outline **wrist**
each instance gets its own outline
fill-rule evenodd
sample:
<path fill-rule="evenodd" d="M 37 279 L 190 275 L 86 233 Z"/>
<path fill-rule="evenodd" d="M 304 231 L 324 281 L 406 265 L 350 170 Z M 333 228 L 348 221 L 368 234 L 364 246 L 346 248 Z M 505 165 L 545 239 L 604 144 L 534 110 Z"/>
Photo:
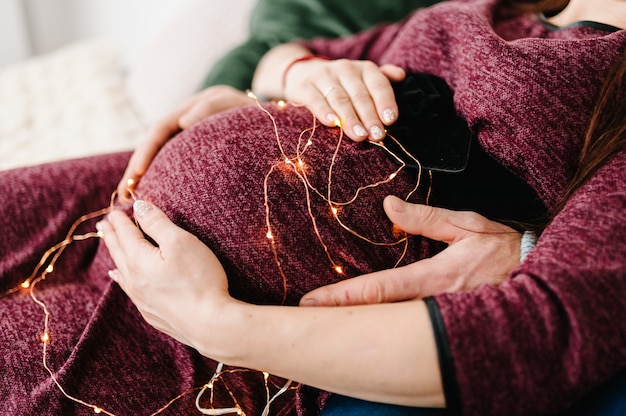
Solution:
<path fill-rule="evenodd" d="M 296 64 L 312 60 L 330 60 L 330 58 L 323 56 L 310 54 L 312 55 L 306 55 L 293 59 L 286 65 L 281 77 L 281 89 L 283 97 L 285 97 L 285 91 L 287 82 L 287 78 L 290 71 Z"/>
<path fill-rule="evenodd" d="M 190 345 L 202 355 L 229 365 L 237 365 L 245 354 L 244 347 L 246 343 L 241 341 L 248 331 L 250 319 L 246 318 L 246 310 L 249 305 L 229 297 L 227 299 L 213 300 L 207 300 L 197 307 L 195 313 L 196 319 L 187 320 L 190 337 Z"/>

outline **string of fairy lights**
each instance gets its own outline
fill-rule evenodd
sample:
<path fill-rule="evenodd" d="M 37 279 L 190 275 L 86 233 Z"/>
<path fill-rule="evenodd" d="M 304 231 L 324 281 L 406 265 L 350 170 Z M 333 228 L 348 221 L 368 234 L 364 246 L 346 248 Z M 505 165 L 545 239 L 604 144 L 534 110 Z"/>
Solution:
<path fill-rule="evenodd" d="M 341 209 L 355 202 L 362 191 L 391 182 L 407 165 L 381 142 L 370 142 L 385 151 L 398 161 L 398 167 L 384 179 L 359 187 L 350 198 L 342 201 L 336 200 L 332 196 L 333 172 L 344 138 L 340 120 L 336 120 L 335 125 L 338 129 L 337 142 L 327 170 L 327 192 L 322 192 L 313 185 L 307 172 L 310 168 L 306 159 L 307 150 L 314 145 L 317 122 L 313 116 L 312 126 L 302 131 L 297 140 L 295 154 L 288 154 L 285 150 L 276 120 L 270 111 L 263 106 L 252 92 L 248 92 L 249 97 L 255 100 L 257 107 L 267 115 L 271 121 L 280 157 L 269 169 L 263 181 L 266 233 L 283 285 L 283 305 L 288 292 L 287 275 L 280 262 L 277 241 L 279 237 L 273 231 L 269 187 L 270 179 L 277 170 L 284 171 L 286 167 L 299 179 L 305 192 L 305 201 L 310 222 L 317 240 L 326 253 L 330 266 L 335 273 L 345 275 L 340 261 L 336 260 L 320 232 L 312 206 L 313 195 L 322 199 L 339 227 L 370 244 L 378 246 L 392 246 L 403 244 L 404 248 L 394 267 L 399 264 L 407 253 L 409 237 L 404 231 L 395 228 L 393 235 L 399 237 L 392 241 L 375 241 L 361 234 L 341 220 Z M 53 342 L 49 329 L 52 316 L 46 304 L 38 296 L 36 287 L 53 273 L 58 259 L 71 244 L 93 238 L 102 238 L 102 233 L 98 231 L 76 234 L 80 225 L 89 220 L 105 216 L 115 208 L 116 192 L 111 195 L 109 206 L 81 216 L 71 226 L 63 240 L 45 251 L 30 276 L 14 287 L 1 294 L 0 298 L 12 295 L 18 292 L 28 291 L 32 301 L 40 307 L 44 316 L 42 328 L 38 335 L 42 345 L 42 353 L 41 362 L 51 379 L 63 396 L 78 404 L 91 409 L 95 414 L 116 415 L 97 404 L 87 402 L 67 392 L 57 378 L 54 370 L 49 366 L 48 354 Z M 227 374 L 257 371 L 248 369 L 234 368 L 224 369 L 224 363 L 217 363 L 216 370 L 208 382 L 201 386 L 189 389 L 174 397 L 149 415 L 154 416 L 161 414 L 177 401 L 190 394 L 196 393 L 195 406 L 200 414 L 209 415 L 246 414 L 233 392 L 228 386 L 225 380 Z M 271 404 L 285 392 L 298 389 L 299 385 L 291 380 L 286 380 L 282 386 L 270 382 L 270 374 L 262 372 L 265 388 L 266 404 L 261 416 L 269 416 Z M 232 405 L 225 407 L 216 406 L 214 402 L 214 386 L 220 382 L 232 400 Z M 407 152 L 396 139 L 388 135 L 386 139 L 393 140 L 409 157 L 413 158 L 418 167 L 414 188 L 404 197 L 407 201 L 417 190 L 421 181 L 422 171 L 420 163 Z M 128 180 L 128 189 L 133 199 L 137 199 L 134 189 L 135 182 Z M 281 101 L 271 103 L 280 110 L 291 104 Z M 205 395 L 208 395 L 208 405 L 201 405 Z M 276 391 L 272 396 L 270 386 Z"/>

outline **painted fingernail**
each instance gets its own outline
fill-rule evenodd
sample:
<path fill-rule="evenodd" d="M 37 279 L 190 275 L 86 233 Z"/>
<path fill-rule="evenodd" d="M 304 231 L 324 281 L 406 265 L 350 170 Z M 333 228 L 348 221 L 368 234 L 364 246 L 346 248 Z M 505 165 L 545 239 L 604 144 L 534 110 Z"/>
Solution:
<path fill-rule="evenodd" d="M 340 120 L 337 115 L 336 115 L 332 113 L 328 113 L 326 117 L 328 121 L 332 123 L 336 126 L 340 126 Z"/>
<path fill-rule="evenodd" d="M 109 278 L 112 278 L 110 279 L 116 282 L 119 282 L 119 277 L 115 270 L 109 270 L 108 273 Z"/>
<path fill-rule="evenodd" d="M 361 137 L 367 136 L 368 133 L 367 132 L 364 127 L 358 124 L 353 127 L 353 132 L 356 136 Z"/>
<path fill-rule="evenodd" d="M 98 237 L 102 238 L 103 236 L 103 226 L 101 222 L 100 221 L 95 224 L 95 229 L 96 227 Z"/>
<path fill-rule="evenodd" d="M 389 124 L 395 121 L 396 117 L 396 112 L 390 109 L 385 109 L 383 112 L 383 121 L 385 124 Z"/>
<path fill-rule="evenodd" d="M 151 205 L 143 200 L 136 200 L 133 205 L 134 212 L 137 217 L 142 218 L 146 215 L 153 209 L 152 205 Z"/>
<path fill-rule="evenodd" d="M 385 135 L 384 131 L 379 127 L 377 126 L 373 126 L 370 130 L 371 137 L 375 140 L 379 140 L 383 138 Z"/>

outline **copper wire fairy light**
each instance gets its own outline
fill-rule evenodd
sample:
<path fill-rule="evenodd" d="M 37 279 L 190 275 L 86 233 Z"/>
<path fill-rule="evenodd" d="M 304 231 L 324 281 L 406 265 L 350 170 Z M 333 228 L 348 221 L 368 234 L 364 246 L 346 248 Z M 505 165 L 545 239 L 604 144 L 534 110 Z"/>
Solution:
<path fill-rule="evenodd" d="M 359 187 L 351 198 L 344 201 L 335 201 L 332 196 L 333 170 L 344 138 L 340 120 L 335 121 L 339 131 L 337 142 L 328 170 L 327 190 L 325 194 L 314 187 L 308 177 L 307 172 L 308 165 L 304 157 L 308 148 L 312 145 L 317 126 L 317 122 L 314 116 L 312 126 L 302 131 L 298 137 L 295 155 L 288 155 L 284 149 L 275 118 L 258 100 L 252 93 L 248 92 L 249 96 L 255 100 L 259 109 L 269 117 L 272 123 L 278 149 L 280 153 L 280 160 L 272 165 L 263 180 L 266 232 L 265 236 L 269 241 L 283 284 L 283 305 L 288 291 L 286 274 L 281 264 L 275 235 L 271 225 L 271 212 L 269 202 L 269 179 L 276 170 L 285 167 L 292 171 L 304 186 L 307 210 L 316 238 L 325 251 L 332 269 L 339 274 L 343 274 L 344 270 L 340 263 L 335 261 L 319 230 L 312 206 L 312 194 L 319 196 L 328 206 L 333 218 L 341 228 L 355 236 L 373 245 L 382 246 L 391 246 L 404 243 L 404 249 L 394 268 L 398 265 L 404 257 L 408 248 L 408 236 L 403 230 L 399 233 L 397 241 L 381 242 L 371 240 L 345 224 L 340 218 L 341 208 L 351 204 L 356 201 L 363 190 L 376 187 L 391 181 L 405 168 L 406 164 L 385 146 L 383 142 L 370 142 L 386 151 L 399 162 L 400 166 L 385 179 Z M 10 295 L 21 290 L 28 290 L 31 298 L 43 311 L 44 321 L 40 337 L 42 344 L 42 364 L 57 388 L 66 398 L 76 403 L 92 409 L 94 413 L 115 416 L 115 414 L 94 403 L 89 403 L 66 392 L 54 374 L 48 363 L 48 352 L 53 340 L 49 330 L 52 317 L 48 307 L 37 295 L 36 286 L 54 272 L 57 261 L 68 246 L 75 242 L 102 237 L 101 231 L 75 234 L 78 227 L 86 221 L 106 215 L 115 207 L 116 192 L 112 192 L 108 207 L 83 215 L 72 224 L 63 241 L 58 243 L 46 250 L 30 275 L 15 287 L 0 294 L 0 298 Z M 217 363 L 217 367 L 209 381 L 202 386 L 189 389 L 172 398 L 163 406 L 149 415 L 154 416 L 162 413 L 177 401 L 197 390 L 195 403 L 197 410 L 202 414 L 208 415 L 245 414 L 234 394 L 227 386 L 223 376 L 228 373 L 256 371 L 247 369 L 224 369 L 224 363 Z M 271 404 L 284 393 L 298 388 L 298 384 L 288 379 L 272 396 L 270 392 L 270 373 L 262 372 L 266 395 L 266 404 L 261 416 L 268 416 Z M 214 384 L 221 382 L 233 401 L 233 405 L 229 407 L 214 407 Z M 408 200 L 417 190 L 421 180 L 422 171 L 420 163 L 416 160 L 392 137 L 386 136 L 392 140 L 416 162 L 418 170 L 415 186 L 404 199 Z M 135 180 L 128 179 L 128 191 L 133 199 L 137 199 L 134 190 Z M 200 402 L 208 390 L 209 394 L 209 408 L 204 408 Z M 274 103 L 280 110 L 290 104 L 283 101 Z"/>
<path fill-rule="evenodd" d="M 358 232 L 341 221 L 339 214 L 340 207 L 351 204 L 357 200 L 360 193 L 369 188 L 374 188 L 393 181 L 402 170 L 406 168 L 406 163 L 381 142 L 369 142 L 380 147 L 398 161 L 400 166 L 385 179 L 361 186 L 357 189 L 352 197 L 345 201 L 335 201 L 332 197 L 333 171 L 344 138 L 340 120 L 336 120 L 335 126 L 340 128 L 337 141 L 328 169 L 328 175 L 326 195 L 312 185 L 304 168 L 305 163 L 303 157 L 307 148 L 313 144 L 312 140 L 318 123 L 313 115 L 312 127 L 302 132 L 299 136 L 296 147 L 296 154 L 291 156 L 286 154 L 281 139 L 275 119 L 269 111 L 263 107 L 252 92 L 248 91 L 248 95 L 256 100 L 257 106 L 268 115 L 272 123 L 275 136 L 282 160 L 272 165 L 264 179 L 264 197 L 266 225 L 267 229 L 266 234 L 271 246 L 279 272 L 283 281 L 283 303 L 287 294 L 287 278 L 280 261 L 277 249 L 275 236 L 271 228 L 268 185 L 270 177 L 281 164 L 291 167 L 294 173 L 303 184 L 308 214 L 316 237 L 326 254 L 333 270 L 338 274 L 344 274 L 343 267 L 335 261 L 318 228 L 316 218 L 312 210 L 311 192 L 316 194 L 325 201 L 338 225 L 348 232 L 372 245 L 381 246 L 392 246 L 404 243 L 404 250 L 393 266 L 396 267 L 400 264 L 408 249 L 408 237 L 406 233 L 399 239 L 389 242 L 374 241 Z M 417 190 L 421 181 L 422 169 L 420 162 L 415 158 L 392 136 L 386 136 L 396 143 L 398 147 L 412 159 L 418 167 L 416 180 L 413 189 L 406 195 L 405 200 L 409 199 Z M 311 131 L 306 144 L 300 151 L 303 137 L 306 131 Z M 279 108 L 284 108 L 286 104 L 278 104 Z"/>

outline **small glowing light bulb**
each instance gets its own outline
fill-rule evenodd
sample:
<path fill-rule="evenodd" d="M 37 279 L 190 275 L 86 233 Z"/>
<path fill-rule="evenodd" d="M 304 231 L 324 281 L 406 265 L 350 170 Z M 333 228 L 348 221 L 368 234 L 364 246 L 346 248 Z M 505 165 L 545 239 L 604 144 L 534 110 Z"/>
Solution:
<path fill-rule="evenodd" d="M 96 406 L 94 408 L 94 413 L 99 414 L 103 411 L 102 410 L 100 407 Z"/>
<path fill-rule="evenodd" d="M 25 281 L 21 284 L 21 287 L 25 289 L 29 287 L 30 287 L 30 282 L 27 280 Z"/>
<path fill-rule="evenodd" d="M 250 90 L 247 90 L 247 95 L 249 98 L 256 99 L 256 98 L 255 94 Z"/>
<path fill-rule="evenodd" d="M 338 212 L 338 209 L 335 207 L 331 207 L 331 211 L 334 216 L 337 216 Z"/>
<path fill-rule="evenodd" d="M 277 105 L 281 108 L 287 107 L 286 106 L 286 102 L 282 100 L 279 100 L 277 103 Z"/>
<path fill-rule="evenodd" d="M 312 145 L 314 143 L 310 140 L 308 140 L 306 144 L 307 147 Z"/>
<path fill-rule="evenodd" d="M 265 372 L 263 372 L 264 379 L 267 380 L 269 377 L 269 373 Z"/>
<path fill-rule="evenodd" d="M 50 341 L 50 337 L 48 332 L 44 332 L 41 336 L 41 341 L 45 343 L 48 343 Z"/>
<path fill-rule="evenodd" d="M 337 127 L 342 127 L 341 119 L 337 118 L 333 121 L 333 124 Z"/>
<path fill-rule="evenodd" d="M 267 238 L 269 239 L 273 239 L 273 235 L 271 231 L 268 231 L 266 235 Z"/>
<path fill-rule="evenodd" d="M 399 238 L 404 235 L 404 231 L 398 226 L 394 224 L 392 226 L 392 233 L 394 237 Z"/>
<path fill-rule="evenodd" d="M 98 230 L 96 234 L 99 238 L 103 238 L 104 235 L 102 231 L 100 230 Z"/>
<path fill-rule="evenodd" d="M 341 266 L 337 265 L 336 266 L 335 264 L 334 269 L 338 274 L 343 274 L 343 268 Z"/>
<path fill-rule="evenodd" d="M 397 175 L 396 173 L 393 173 L 389 175 L 389 178 L 390 180 L 395 178 Z"/>
<path fill-rule="evenodd" d="M 289 158 L 287 157 L 286 156 L 284 160 L 285 164 L 290 164 L 291 162 Z"/>
<path fill-rule="evenodd" d="M 52 273 L 54 269 L 54 266 L 51 264 L 47 266 L 46 271 L 48 273 Z"/>
<path fill-rule="evenodd" d="M 131 178 L 130 177 L 127 181 L 127 185 L 128 187 L 132 187 L 135 183 L 135 180 Z"/>
<path fill-rule="evenodd" d="M 304 161 L 302 159 L 298 159 L 298 163 L 299 167 L 303 167 L 304 165 Z"/>

